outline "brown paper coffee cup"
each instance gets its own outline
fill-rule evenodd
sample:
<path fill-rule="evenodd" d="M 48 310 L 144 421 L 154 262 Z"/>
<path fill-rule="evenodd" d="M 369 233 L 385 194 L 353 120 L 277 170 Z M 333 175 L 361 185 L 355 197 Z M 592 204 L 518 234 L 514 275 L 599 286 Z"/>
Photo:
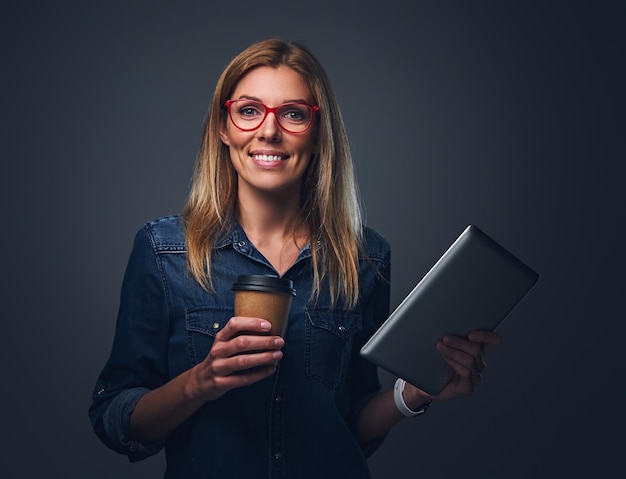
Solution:
<path fill-rule="evenodd" d="M 272 324 L 270 334 L 284 336 L 292 300 L 296 293 L 291 280 L 267 275 L 240 275 L 231 288 L 235 293 L 235 305 L 234 312 L 235 316 L 255 317 L 265 319 Z"/>

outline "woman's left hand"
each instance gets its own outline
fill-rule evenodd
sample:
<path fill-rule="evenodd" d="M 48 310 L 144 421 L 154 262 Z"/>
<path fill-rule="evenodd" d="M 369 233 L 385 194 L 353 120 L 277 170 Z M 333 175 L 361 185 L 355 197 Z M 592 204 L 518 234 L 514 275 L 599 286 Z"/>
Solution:
<path fill-rule="evenodd" d="M 456 336 L 446 335 L 435 345 L 444 359 L 454 370 L 455 374 L 448 384 L 433 398 L 437 400 L 443 400 L 472 394 L 475 387 L 482 381 L 482 374 L 486 367 L 483 354 L 496 348 L 502 341 L 502 337 L 497 333 L 489 331 L 474 331 L 469 333 L 467 339 Z"/>
<path fill-rule="evenodd" d="M 503 338 L 498 333 L 487 331 L 473 331 L 468 334 L 467 338 L 450 335 L 446 335 L 435 345 L 445 361 L 451 366 L 455 373 L 452 378 L 437 395 L 431 396 L 407 383 L 405 390 L 405 398 L 412 397 L 414 401 L 407 401 L 419 403 L 425 401 L 417 399 L 426 397 L 435 400 L 444 400 L 456 397 L 468 396 L 473 393 L 474 389 L 482 380 L 482 374 L 486 367 L 483 354 L 493 350 L 501 344 Z"/>

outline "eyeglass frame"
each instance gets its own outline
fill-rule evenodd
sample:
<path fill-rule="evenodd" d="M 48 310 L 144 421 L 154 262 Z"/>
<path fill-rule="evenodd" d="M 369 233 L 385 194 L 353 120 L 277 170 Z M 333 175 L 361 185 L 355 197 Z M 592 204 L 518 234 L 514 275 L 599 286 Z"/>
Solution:
<path fill-rule="evenodd" d="M 276 122 L 281 129 L 290 134 L 300 134 L 309 130 L 313 123 L 316 111 L 319 111 L 319 106 L 302 102 L 294 101 L 296 102 L 287 102 L 275 107 L 270 107 L 259 101 L 245 98 L 241 98 L 239 99 L 229 99 L 224 102 L 224 107 L 226 107 L 229 117 L 233 125 L 239 130 L 247 132 L 259 129 L 267 117 L 269 113 L 274 113 L 276 120 Z M 257 126 L 253 128 L 242 128 L 238 125 L 236 123 L 232 117 L 231 108 L 230 108 L 232 104 L 239 101 L 249 101 L 260 104 L 265 110 L 265 114 Z M 291 131 L 284 127 L 278 119 L 277 110 L 287 105 L 304 105 L 309 107 L 312 111 L 311 118 L 306 128 L 301 131 Z"/>

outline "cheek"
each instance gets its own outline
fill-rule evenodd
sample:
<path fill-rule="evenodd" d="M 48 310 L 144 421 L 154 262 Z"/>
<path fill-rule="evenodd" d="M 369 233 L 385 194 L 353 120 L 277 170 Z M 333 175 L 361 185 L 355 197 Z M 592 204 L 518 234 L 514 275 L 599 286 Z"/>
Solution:
<path fill-rule="evenodd" d="M 312 134 L 307 137 L 301 139 L 300 148 L 301 150 L 310 152 L 311 154 L 315 154 L 319 151 L 318 144 L 318 139 L 317 134 Z"/>
<path fill-rule="evenodd" d="M 231 129 L 226 132 L 225 137 L 226 141 L 222 140 L 224 144 L 225 144 L 229 147 L 231 154 L 235 154 L 235 152 L 243 150 L 247 144 L 251 141 L 250 135 L 245 133 L 238 130 L 234 131 Z"/>

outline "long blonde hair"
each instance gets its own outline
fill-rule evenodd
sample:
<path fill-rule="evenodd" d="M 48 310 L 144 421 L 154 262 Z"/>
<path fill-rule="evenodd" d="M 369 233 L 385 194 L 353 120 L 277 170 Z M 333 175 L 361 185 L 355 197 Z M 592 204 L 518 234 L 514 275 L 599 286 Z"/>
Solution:
<path fill-rule="evenodd" d="M 313 296 L 318 298 L 323 280 L 328 277 L 331 303 L 352 306 L 357 302 L 359 293 L 358 274 L 358 260 L 361 247 L 362 221 L 357 189 L 347 137 L 339 109 L 329 80 L 322 66 L 306 48 L 299 44 L 278 39 L 268 39 L 251 45 L 232 60 L 219 78 L 205 122 L 201 145 L 198 153 L 189 197 L 183 211 L 187 249 L 187 266 L 194 278 L 208 291 L 212 291 L 211 254 L 216 243 L 231 231 L 236 212 L 237 177 L 231 162 L 228 147 L 221 142 L 219 135 L 220 126 L 228 117 L 223 103 L 228 99 L 241 79 L 253 69 L 262 66 L 274 67 L 285 66 L 294 70 L 305 80 L 319 109 L 316 125 L 319 151 L 311 160 L 303 178 L 300 221 L 308 228 L 311 245 L 313 272 Z"/>

